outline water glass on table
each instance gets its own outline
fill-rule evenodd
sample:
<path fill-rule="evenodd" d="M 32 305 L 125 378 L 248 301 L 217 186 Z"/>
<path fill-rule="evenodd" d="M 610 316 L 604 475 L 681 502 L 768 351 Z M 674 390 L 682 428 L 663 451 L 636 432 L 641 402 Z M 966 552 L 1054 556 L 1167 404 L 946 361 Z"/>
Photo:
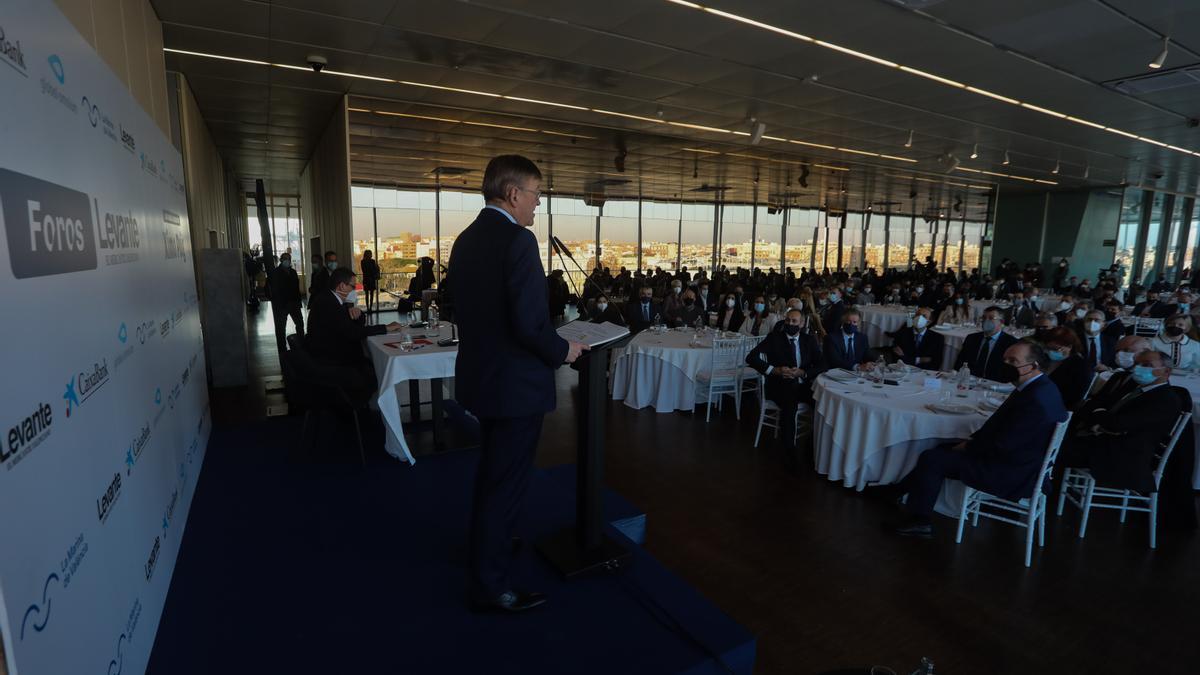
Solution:
<path fill-rule="evenodd" d="M 412 351 L 414 345 L 412 336 L 407 330 L 403 330 L 400 342 L 400 351 L 404 353 Z"/>

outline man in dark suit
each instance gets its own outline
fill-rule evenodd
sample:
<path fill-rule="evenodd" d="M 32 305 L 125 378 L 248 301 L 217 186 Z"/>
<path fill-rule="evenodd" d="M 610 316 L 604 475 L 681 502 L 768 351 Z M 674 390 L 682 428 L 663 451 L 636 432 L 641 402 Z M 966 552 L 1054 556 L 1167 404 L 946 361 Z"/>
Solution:
<path fill-rule="evenodd" d="M 1081 342 L 1081 354 L 1084 358 L 1086 363 L 1091 370 L 1109 369 L 1115 366 L 1117 340 L 1104 332 L 1105 315 L 1103 311 L 1096 309 L 1088 311 L 1080 324 L 1081 330 L 1077 332 Z"/>
<path fill-rule="evenodd" d="M 1008 324 L 1018 328 L 1027 328 L 1032 326 L 1038 314 L 1038 310 L 1035 304 L 1031 301 L 1026 299 L 1025 294 L 1018 292 L 1011 295 L 1011 305 L 1008 312 Z"/>
<path fill-rule="evenodd" d="M 653 301 L 653 289 L 649 286 L 642 286 L 637 300 L 630 300 L 626 307 L 626 323 L 629 327 L 631 332 L 635 334 L 653 325 L 656 316 L 662 316 L 662 305 Z"/>
<path fill-rule="evenodd" d="M 982 331 L 967 336 L 954 364 L 955 371 L 967 364 L 973 376 L 999 381 L 1003 376 L 1003 356 L 1007 349 L 1017 342 L 1016 338 L 1004 331 L 1004 312 L 1000 307 L 992 306 L 985 309 L 983 314 Z"/>
<path fill-rule="evenodd" d="M 802 311 L 793 309 L 787 312 L 782 323 L 782 330 L 774 330 L 748 353 L 746 363 L 766 378 L 765 396 L 780 407 L 780 424 L 785 450 L 784 461 L 785 467 L 794 472 L 800 463 L 796 453 L 796 433 L 795 420 L 798 403 L 812 403 L 811 383 L 825 368 L 820 350 L 814 337 L 801 331 L 804 321 Z"/>
<path fill-rule="evenodd" d="M 1045 351 L 1035 342 L 1023 340 L 1008 348 L 1004 354 L 1006 380 L 1016 384 L 1016 389 L 992 416 L 967 440 L 955 445 L 946 444 L 926 451 L 920 457 L 916 466 L 899 484 L 908 496 L 906 508 L 910 516 L 893 529 L 897 535 L 925 538 L 932 537 L 931 515 L 942 483 L 947 478 L 960 480 L 967 485 L 1004 499 L 1018 499 L 1030 496 L 1041 477 L 1040 471 L 1055 424 L 1067 420 L 1067 412 L 1057 388 L 1043 372 L 1049 361 Z"/>
<path fill-rule="evenodd" d="M 563 363 L 573 363 L 587 346 L 562 339 L 551 325 L 540 250 L 530 228 L 540 199 L 541 173 L 531 160 L 513 154 L 492 158 L 485 170 L 481 187 L 487 205 L 455 241 L 448 265 L 456 294 L 459 347 L 455 370 L 457 400 L 480 421 L 481 450 L 474 491 L 470 539 L 470 600 L 473 608 L 518 612 L 544 604 L 545 595 L 515 590 L 511 583 L 512 539 L 521 504 L 528 486 L 544 414 L 556 408 L 554 370 Z"/>
<path fill-rule="evenodd" d="M 366 337 L 400 330 L 400 324 L 393 322 L 387 325 L 366 326 L 364 313 L 356 306 L 355 273 L 348 268 L 338 268 L 330 274 L 332 290 L 319 291 L 309 301 L 309 328 L 305 343 L 314 358 L 339 365 L 358 366 L 365 360 L 362 342 Z"/>
<path fill-rule="evenodd" d="M 1149 493 L 1154 490 L 1153 472 L 1157 461 L 1155 457 L 1159 444 L 1170 432 L 1182 409 L 1182 403 L 1169 384 L 1171 371 L 1170 356 L 1157 351 L 1147 350 L 1137 354 L 1131 377 L 1136 386 L 1108 408 L 1092 408 L 1078 426 L 1078 434 L 1066 440 L 1058 461 L 1059 466 L 1088 468 L 1098 483 L 1103 486 Z"/>
<path fill-rule="evenodd" d="M 1135 317 L 1146 317 L 1150 318 L 1163 319 L 1176 313 L 1176 305 L 1171 303 L 1165 302 L 1160 299 L 1160 294 L 1154 290 L 1148 290 L 1144 301 L 1135 305 L 1132 314 Z"/>
<path fill-rule="evenodd" d="M 928 329 L 931 324 L 931 309 L 927 307 L 919 307 L 913 318 L 913 325 L 900 328 L 894 335 L 893 353 L 904 363 L 929 370 L 938 370 L 942 366 L 944 339 L 942 335 Z"/>
<path fill-rule="evenodd" d="M 858 309 L 852 308 L 843 313 L 841 326 L 831 330 L 825 337 L 822 350 L 826 368 L 840 368 L 852 370 L 857 366 L 871 364 L 869 353 L 870 348 L 867 336 L 859 330 L 861 322 L 861 314 Z"/>
<path fill-rule="evenodd" d="M 312 297 L 318 295 L 320 291 L 328 290 L 332 290 L 330 274 L 338 267 L 337 254 L 333 251 L 326 251 L 324 255 L 324 265 L 314 265 L 310 282 L 309 290 L 310 304 Z"/>
<path fill-rule="evenodd" d="M 301 301 L 298 275 L 292 267 L 291 255 L 285 252 L 280 257 L 280 265 L 273 270 L 268 278 L 267 289 L 271 303 L 278 349 L 282 353 L 286 348 L 285 338 L 287 318 L 292 317 L 296 334 L 303 338 L 304 334 L 304 324 L 301 309 Z"/>

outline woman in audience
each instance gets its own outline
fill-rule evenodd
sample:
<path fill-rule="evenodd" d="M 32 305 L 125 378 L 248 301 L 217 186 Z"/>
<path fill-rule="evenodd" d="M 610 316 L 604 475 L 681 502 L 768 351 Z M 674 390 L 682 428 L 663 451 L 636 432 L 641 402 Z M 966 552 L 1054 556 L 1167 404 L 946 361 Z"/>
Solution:
<path fill-rule="evenodd" d="M 741 310 L 737 305 L 737 296 L 733 293 L 726 293 L 723 298 L 719 308 L 717 319 L 717 329 L 734 332 L 739 330 L 744 320 L 744 316 Z"/>
<path fill-rule="evenodd" d="M 689 327 L 704 323 L 706 319 L 706 312 L 698 301 L 694 290 L 690 288 L 682 293 L 681 305 L 676 312 L 667 314 L 673 326 L 685 326 Z"/>
<path fill-rule="evenodd" d="M 765 298 L 761 295 L 756 297 L 750 311 L 742 324 L 740 333 L 751 336 L 764 336 L 769 333 L 777 321 L 777 316 L 766 303 Z"/>
<path fill-rule="evenodd" d="M 939 315 L 939 323 L 965 324 L 971 319 L 971 309 L 968 301 L 969 295 L 957 291 Z"/>
<path fill-rule="evenodd" d="M 596 297 L 595 302 L 589 316 L 589 320 L 593 323 L 598 323 L 609 322 L 621 326 L 626 326 L 625 319 L 615 306 L 610 303 L 610 298 L 606 295 L 602 294 Z"/>
<path fill-rule="evenodd" d="M 1071 329 L 1060 326 L 1048 330 L 1044 333 L 1041 340 L 1050 359 L 1050 363 L 1046 371 L 1052 381 L 1057 385 L 1065 406 L 1069 409 L 1075 408 L 1086 396 L 1093 379 L 1093 373 L 1080 353 L 1081 347 L 1077 334 Z"/>
<path fill-rule="evenodd" d="M 1160 333 L 1151 340 L 1151 348 L 1163 352 L 1171 357 L 1172 368 L 1190 370 L 1200 369 L 1200 343 L 1190 337 L 1188 333 L 1192 331 L 1192 321 L 1190 315 L 1180 313 L 1167 318 Z"/>

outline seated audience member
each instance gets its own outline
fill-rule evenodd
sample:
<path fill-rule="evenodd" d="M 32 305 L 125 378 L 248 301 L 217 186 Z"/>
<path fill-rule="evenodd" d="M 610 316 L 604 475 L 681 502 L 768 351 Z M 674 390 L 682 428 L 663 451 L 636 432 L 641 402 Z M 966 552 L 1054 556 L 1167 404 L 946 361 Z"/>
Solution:
<path fill-rule="evenodd" d="M 798 468 L 799 460 L 796 453 L 795 434 L 795 418 L 798 403 L 812 403 L 811 382 L 824 368 L 821 352 L 813 336 L 800 332 L 805 319 L 799 310 L 789 310 L 782 322 L 782 330 L 773 331 L 761 342 L 750 351 L 746 358 L 746 363 L 766 378 L 765 396 L 780 407 L 781 436 L 785 447 L 784 463 L 789 470 L 794 471 Z"/>
<path fill-rule="evenodd" d="M 1075 303 L 1073 295 L 1069 293 L 1064 293 L 1060 298 L 1059 304 L 1052 308 L 1048 308 L 1044 311 L 1053 311 L 1060 326 L 1068 326 L 1073 318 L 1072 313 L 1075 307 Z"/>
<path fill-rule="evenodd" d="M 674 315 L 668 313 L 668 319 L 672 326 L 690 326 L 702 325 L 707 322 L 707 314 L 700 305 L 692 289 L 688 289 L 682 293 L 681 305 Z"/>
<path fill-rule="evenodd" d="M 1155 349 L 1167 354 L 1174 369 L 1193 370 L 1200 368 L 1200 344 L 1188 335 L 1192 327 L 1190 315 L 1176 314 L 1165 320 L 1160 333 L 1151 339 L 1151 349 Z"/>
<path fill-rule="evenodd" d="M 670 283 L 670 287 L 662 303 L 664 319 L 669 325 L 672 325 L 672 319 L 677 316 L 683 305 L 682 300 L 682 296 L 684 288 L 682 280 L 678 279 L 673 279 Z"/>
<path fill-rule="evenodd" d="M 1035 340 L 1042 341 L 1047 333 L 1058 326 L 1056 315 L 1049 312 L 1043 312 L 1036 317 L 1033 324 L 1033 337 Z"/>
<path fill-rule="evenodd" d="M 740 329 L 741 333 L 751 336 L 763 336 L 770 332 L 778 320 L 767 304 L 764 296 L 757 296 Z"/>
<path fill-rule="evenodd" d="M 956 292 L 945 304 L 937 319 L 938 323 L 966 324 L 971 320 L 971 308 L 969 302 L 969 296 Z"/>
<path fill-rule="evenodd" d="M 329 274 L 332 290 L 318 291 L 316 296 L 310 300 L 306 344 L 313 357 L 320 360 L 346 365 L 355 365 L 366 359 L 361 340 L 369 336 L 399 331 L 400 324 L 393 322 L 387 325 L 366 326 L 364 313 L 356 305 L 355 274 L 348 268 L 336 268 Z"/>
<path fill-rule="evenodd" d="M 631 300 L 626 307 L 626 323 L 633 334 L 646 329 L 654 324 L 656 317 L 661 317 L 662 307 L 653 301 L 653 292 L 650 286 L 642 286 L 637 301 Z"/>
<path fill-rule="evenodd" d="M 1076 427 L 1076 434 L 1066 440 L 1057 462 L 1058 466 L 1088 468 L 1099 485 L 1148 493 L 1154 489 L 1153 475 L 1157 462 L 1155 455 L 1159 444 L 1170 432 L 1182 408 L 1182 403 L 1169 384 L 1171 366 L 1167 355 L 1154 349 L 1137 353 L 1130 377 L 1136 386 L 1109 407 L 1091 409 Z"/>
<path fill-rule="evenodd" d="M 861 314 L 859 310 L 852 308 L 843 313 L 840 329 L 825 335 L 822 352 L 826 368 L 841 368 L 854 371 L 859 365 L 868 370 L 873 369 L 874 365 L 869 354 L 870 347 L 867 336 L 859 330 L 861 323 Z"/>
<path fill-rule="evenodd" d="M 696 301 L 704 313 L 718 311 L 716 294 L 710 294 L 709 287 L 709 282 L 705 281 L 698 284 L 699 295 Z"/>
<path fill-rule="evenodd" d="M 970 486 L 1001 498 L 1013 500 L 1030 497 L 1040 477 L 1041 466 L 1055 425 L 1068 417 L 1058 390 L 1043 373 L 1049 359 L 1039 344 L 1023 339 L 1004 352 L 1005 380 L 1016 385 L 1016 389 L 990 418 L 967 440 L 955 445 L 947 444 L 922 452 L 915 468 L 899 484 L 908 497 L 905 507 L 910 516 L 892 530 L 898 535 L 925 538 L 932 537 L 932 511 L 944 479 L 957 479 Z"/>
<path fill-rule="evenodd" d="M 913 318 L 913 325 L 900 328 L 894 335 L 893 353 L 906 364 L 929 370 L 939 370 L 942 364 L 944 345 L 944 339 L 941 334 L 928 330 L 931 324 L 931 309 L 927 307 L 919 307 Z"/>
<path fill-rule="evenodd" d="M 744 319 L 744 315 L 738 304 L 737 296 L 733 293 L 727 293 L 724 298 L 718 313 L 716 327 L 721 330 L 733 332 L 737 332 L 740 328 Z"/>
<path fill-rule="evenodd" d="M 1093 370 L 1100 371 L 1112 368 L 1115 363 L 1115 347 L 1118 340 L 1103 332 L 1105 316 L 1104 312 L 1096 308 L 1087 312 L 1080 326 L 1081 330 L 1078 335 L 1082 344 L 1080 353 L 1084 358 L 1086 365 Z"/>
<path fill-rule="evenodd" d="M 871 283 L 864 283 L 855 298 L 855 305 L 867 305 L 874 304 L 876 301 L 873 291 L 873 287 Z"/>
<path fill-rule="evenodd" d="M 1076 407 L 1086 395 L 1093 378 L 1094 369 L 1088 366 L 1080 353 L 1079 339 L 1073 330 L 1059 326 L 1050 330 L 1042 335 L 1042 342 L 1050 362 L 1045 372 L 1059 389 L 1064 405 L 1069 409 Z"/>
<path fill-rule="evenodd" d="M 1018 328 L 1028 328 L 1032 326 L 1038 314 L 1037 305 L 1030 300 L 1026 299 L 1023 293 L 1018 292 L 1011 295 L 1011 305 L 1009 309 L 1008 324 Z"/>
<path fill-rule="evenodd" d="M 1110 299 L 1105 302 L 1104 309 L 1105 322 L 1102 330 L 1103 334 L 1118 340 L 1125 336 L 1130 331 L 1121 319 L 1121 315 L 1123 308 L 1121 302 L 1115 299 Z"/>
<path fill-rule="evenodd" d="M 622 326 L 626 325 L 625 319 L 617 309 L 616 307 L 612 305 L 608 296 L 601 294 L 596 299 L 588 319 L 593 323 L 602 323 L 607 322 Z"/>
<path fill-rule="evenodd" d="M 1131 335 L 1123 338 L 1115 344 L 1114 368 L 1109 369 L 1110 374 L 1108 378 L 1095 394 L 1082 405 L 1072 422 L 1073 427 L 1092 410 L 1096 408 L 1109 408 L 1136 386 L 1130 376 L 1134 365 L 1136 354 L 1150 349 L 1150 341 L 1147 337 Z"/>
<path fill-rule="evenodd" d="M 1004 311 L 996 306 L 990 306 L 983 312 L 982 331 L 966 336 L 953 368 L 958 371 L 965 363 L 974 376 L 1000 382 L 1003 375 L 1003 356 L 1007 348 L 1018 342 L 1016 338 L 1004 331 Z"/>
<path fill-rule="evenodd" d="M 1166 318 L 1176 313 L 1176 306 L 1162 300 L 1158 291 L 1151 289 L 1146 292 L 1145 300 L 1135 305 L 1132 314 L 1135 317 L 1154 318 Z"/>

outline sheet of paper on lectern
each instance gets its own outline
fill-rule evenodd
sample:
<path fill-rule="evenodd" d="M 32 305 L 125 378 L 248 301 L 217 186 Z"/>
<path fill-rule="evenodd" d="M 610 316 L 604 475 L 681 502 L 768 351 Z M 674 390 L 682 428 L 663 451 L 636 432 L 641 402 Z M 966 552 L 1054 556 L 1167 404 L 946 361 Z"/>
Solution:
<path fill-rule="evenodd" d="M 583 343 L 591 347 L 596 347 L 629 335 L 629 329 L 609 322 L 593 323 L 581 320 L 576 320 L 560 326 L 557 330 L 558 335 L 567 340 Z"/>

